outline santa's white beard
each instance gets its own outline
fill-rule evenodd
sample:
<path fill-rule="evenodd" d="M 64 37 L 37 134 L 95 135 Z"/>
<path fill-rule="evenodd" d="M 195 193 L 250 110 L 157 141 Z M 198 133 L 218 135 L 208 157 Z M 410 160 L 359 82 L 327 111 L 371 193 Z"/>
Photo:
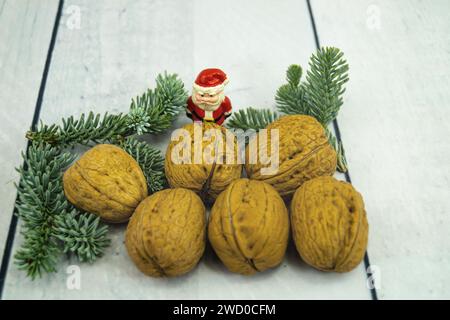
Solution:
<path fill-rule="evenodd" d="M 218 108 L 224 100 L 225 99 L 225 95 L 223 91 L 221 94 L 220 92 L 218 101 L 216 104 L 212 105 L 211 104 L 199 103 L 197 99 L 196 98 L 196 94 L 195 89 L 192 94 L 192 100 L 196 106 L 197 105 L 200 108 L 206 111 L 214 111 L 218 109 Z"/>

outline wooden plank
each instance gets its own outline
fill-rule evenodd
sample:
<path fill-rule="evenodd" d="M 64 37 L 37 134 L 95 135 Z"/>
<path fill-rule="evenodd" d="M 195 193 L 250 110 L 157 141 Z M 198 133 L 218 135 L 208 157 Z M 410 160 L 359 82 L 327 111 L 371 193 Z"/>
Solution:
<path fill-rule="evenodd" d="M 449 1 L 336 1 L 314 0 L 312 4 L 321 44 L 337 46 L 344 50 L 350 64 L 350 79 L 343 109 L 339 117 L 342 134 L 355 187 L 360 190 L 365 199 L 370 225 L 369 251 L 372 264 L 379 266 L 381 287 L 378 291 L 380 298 L 392 299 L 399 298 L 450 298 L 448 266 L 450 262 L 450 250 L 448 226 L 450 222 L 450 201 L 448 196 L 450 189 L 450 109 L 447 104 L 450 99 L 450 36 Z"/>
<path fill-rule="evenodd" d="M 18 174 L 14 169 L 22 164 L 21 152 L 26 146 L 25 132 L 29 129 L 32 121 L 41 80 L 53 27 L 58 1 L 54 0 L 37 1 L 29 0 L 14 1 L 10 0 L 2 0 L 0 4 L 0 94 L 2 102 L 1 109 L 2 113 L 1 117 L 2 121 L 0 128 L 0 168 L 0 200 L 2 204 L 2 211 L 0 215 L 0 262 L 3 256 L 17 191 L 13 184 L 18 182 Z"/>
<path fill-rule="evenodd" d="M 205 1 L 177 1 L 66 1 L 66 6 L 77 5 L 81 11 L 81 24 L 78 30 L 61 29 L 56 47 L 41 117 L 46 122 L 58 121 L 61 117 L 88 111 L 109 112 L 127 111 L 131 97 L 144 91 L 158 72 L 166 70 L 178 72 L 189 88 L 198 72 L 205 67 L 221 67 L 229 74 L 230 82 L 227 92 L 233 103 L 235 110 L 249 106 L 273 107 L 275 91 L 284 80 L 286 67 L 293 63 L 306 64 L 310 55 L 315 49 L 312 31 L 306 4 L 302 1 L 287 1 L 273 4 L 256 1 Z M 228 273 L 209 248 L 199 266 L 188 275 L 175 279 L 154 279 L 146 277 L 138 271 L 127 256 L 123 241 L 125 226 L 111 226 L 112 245 L 103 258 L 93 265 L 81 265 L 81 290 L 68 290 L 66 286 L 66 267 L 77 262 L 63 262 L 58 274 L 33 282 L 15 268 L 11 268 L 5 288 L 5 297 L 41 299 L 56 298 L 139 298 L 152 299 L 201 298 L 206 299 L 237 298 L 341 298 L 370 299 L 365 283 L 365 275 L 363 266 L 348 274 L 332 274 L 319 272 L 301 263 L 293 247 L 289 248 L 285 262 L 277 269 L 252 277 L 244 277 Z M 148 139 L 165 151 L 169 135 Z M 189 119 L 181 116 L 176 126 L 188 123 Z"/>

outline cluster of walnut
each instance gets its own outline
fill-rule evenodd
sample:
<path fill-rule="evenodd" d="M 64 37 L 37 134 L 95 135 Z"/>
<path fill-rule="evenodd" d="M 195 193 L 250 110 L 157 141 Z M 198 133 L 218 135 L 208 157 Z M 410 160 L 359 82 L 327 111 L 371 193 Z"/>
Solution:
<path fill-rule="evenodd" d="M 248 275 L 276 267 L 283 261 L 288 242 L 290 229 L 298 252 L 304 261 L 319 270 L 342 272 L 350 271 L 362 261 L 367 244 L 368 224 L 361 195 L 349 184 L 330 177 L 336 169 L 336 154 L 328 142 L 324 129 L 314 118 L 307 116 L 285 116 L 269 125 L 268 129 L 279 129 L 279 169 L 276 174 L 265 176 L 261 174 L 262 163 L 246 164 L 247 178 L 241 178 L 242 164 L 227 164 L 225 160 L 231 151 L 232 156 L 237 156 L 236 139 L 226 139 L 225 146 L 210 148 L 210 163 L 201 157 L 199 162 L 195 161 L 195 147 L 205 148 L 216 140 L 213 136 L 196 145 L 195 139 L 197 124 L 184 126 L 184 148 L 178 149 L 180 141 L 172 141 L 167 148 L 165 167 L 167 179 L 171 188 L 160 191 L 148 197 L 146 180 L 139 166 L 132 157 L 119 148 L 111 145 L 99 145 L 86 152 L 64 175 L 65 194 L 70 202 L 81 209 L 94 213 L 109 222 L 125 222 L 131 217 L 126 233 L 126 245 L 130 258 L 142 272 L 151 276 L 175 276 L 183 274 L 194 268 L 203 255 L 207 234 L 212 247 L 219 258 L 230 271 Z M 200 126 L 202 130 L 217 129 L 226 136 L 230 134 L 224 127 L 206 123 Z M 203 200 L 215 200 L 207 223 Z M 289 214 L 284 201 L 292 199 Z"/>

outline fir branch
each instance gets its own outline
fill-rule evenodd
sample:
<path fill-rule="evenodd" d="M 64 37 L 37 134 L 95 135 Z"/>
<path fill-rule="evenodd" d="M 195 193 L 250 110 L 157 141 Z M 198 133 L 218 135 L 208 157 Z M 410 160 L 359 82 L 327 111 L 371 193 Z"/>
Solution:
<path fill-rule="evenodd" d="M 159 133 L 163 132 L 169 128 L 175 118 L 179 113 L 185 107 L 188 96 L 187 92 L 184 88 L 183 82 L 177 78 L 176 74 L 170 75 L 166 73 L 163 75 L 158 75 L 156 81 L 156 87 L 154 90 L 148 89 L 146 93 L 133 99 L 130 107 L 128 127 L 134 132 L 140 135 L 147 133 Z"/>
<path fill-rule="evenodd" d="M 107 238 L 108 227 L 100 223 L 100 218 L 90 213 L 84 213 L 80 214 L 76 209 L 72 209 L 72 210 L 56 217 L 55 219 L 54 236 L 63 242 L 63 253 L 74 253 L 78 258 L 80 262 L 94 262 L 99 257 L 103 255 L 105 248 L 109 246 L 111 240 Z"/>
<path fill-rule="evenodd" d="M 257 131 L 264 128 L 273 121 L 278 118 L 278 114 L 268 109 L 257 109 L 250 107 L 245 109 L 234 113 L 228 122 L 227 127 L 235 129 L 241 129 L 245 131 L 251 129 Z"/>
<path fill-rule="evenodd" d="M 36 231 L 31 232 L 24 227 L 21 233 L 24 238 L 24 242 L 15 254 L 15 263 L 20 270 L 24 270 L 27 274 L 27 276 L 34 280 L 37 277 L 41 277 L 44 272 L 47 273 L 56 272 L 56 267 L 60 253 L 60 249 L 54 238 L 49 236 L 47 233 L 47 228 L 35 230 Z"/>
<path fill-rule="evenodd" d="M 278 89 L 275 97 L 276 105 L 279 111 L 286 114 L 309 114 L 309 109 L 308 104 L 305 97 L 305 87 L 303 83 L 301 83 L 302 69 L 299 65 L 291 65 L 287 70 L 286 75 L 286 79 L 288 83 L 283 85 Z"/>
<path fill-rule="evenodd" d="M 348 170 L 346 157 L 344 148 L 342 142 L 340 141 L 337 145 L 337 149 L 336 146 L 332 146 L 336 149 L 337 155 L 337 170 L 340 172 L 344 173 Z"/>
<path fill-rule="evenodd" d="M 289 85 L 290 85 L 293 87 L 298 87 L 300 84 L 301 79 L 303 72 L 303 71 L 300 65 L 295 65 L 295 64 L 288 67 L 286 75 L 286 79 Z"/>
<path fill-rule="evenodd" d="M 24 242 L 14 257 L 19 268 L 25 270 L 32 279 L 44 272 L 54 272 L 60 248 L 52 235 L 54 218 L 57 214 L 65 209 L 61 183 L 62 170 L 74 160 L 70 154 L 62 154 L 56 149 L 49 145 L 37 144 L 32 144 L 29 149 L 27 155 L 23 154 L 26 164 L 18 169 L 21 175 L 21 179 L 17 187 L 19 199 L 17 205 L 18 215 L 23 221 L 21 232 L 24 238 Z"/>
<path fill-rule="evenodd" d="M 26 136 L 29 140 L 48 143 L 55 146 L 66 147 L 73 146 L 77 144 L 86 145 L 92 142 L 96 143 L 110 141 L 131 133 L 128 127 L 128 116 L 122 114 L 114 115 L 105 113 L 102 118 L 101 114 L 96 114 L 89 112 L 87 116 L 83 113 L 78 120 L 72 116 L 62 119 L 62 125 L 60 126 L 54 124 L 49 126 L 46 125 L 41 122 L 38 130 L 34 131 L 29 131 Z"/>
<path fill-rule="evenodd" d="M 335 119 L 343 102 L 342 96 L 345 91 L 344 85 L 348 80 L 348 72 L 349 68 L 347 62 L 343 57 L 343 53 L 339 49 L 331 47 L 326 47 L 318 50 L 316 54 L 313 54 L 309 62 L 310 70 L 307 72 L 305 88 L 309 107 L 309 114 L 313 116 L 325 126 Z"/>
<path fill-rule="evenodd" d="M 156 79 L 156 87 L 155 92 L 161 103 L 161 106 L 163 106 L 163 112 L 170 115 L 175 116 L 182 110 L 183 110 L 186 105 L 188 97 L 188 92 L 185 90 L 183 82 L 179 79 L 176 74 L 170 74 L 170 75 L 165 72 L 164 75 L 159 74 Z"/>
<path fill-rule="evenodd" d="M 140 166 L 146 178 L 149 193 L 153 193 L 162 189 L 166 186 L 166 181 L 164 173 L 164 158 L 162 154 L 159 150 L 144 142 L 141 142 L 134 138 L 127 138 L 119 145 L 135 159 Z"/>
<path fill-rule="evenodd" d="M 52 145 L 56 145 L 60 143 L 59 139 L 59 135 L 58 131 L 61 129 L 55 124 L 48 126 L 49 125 L 44 125 L 42 121 L 40 121 L 38 129 L 34 131 L 32 130 L 26 132 L 26 137 L 28 140 L 47 143 Z"/>
<path fill-rule="evenodd" d="M 160 133 L 168 129 L 175 118 L 184 107 L 186 103 L 188 95 L 183 83 L 175 74 L 158 75 L 156 81 L 156 88 L 153 90 L 149 89 L 143 95 L 139 96 L 132 100 L 128 114 L 94 114 L 92 111 L 87 114 L 81 114 L 80 118 L 76 119 L 72 116 L 66 119 L 62 118 L 62 125 L 46 125 L 41 123 L 37 130 L 31 130 L 27 132 L 26 136 L 29 140 L 48 143 L 55 146 L 66 147 L 74 146 L 78 144 L 85 145 L 92 143 L 103 143 L 116 142 L 124 137 L 137 134 L 152 133 Z"/>
<path fill-rule="evenodd" d="M 278 90 L 275 98 L 277 107 L 280 112 L 287 114 L 304 114 L 313 116 L 325 127 L 336 118 L 338 112 L 343 102 L 342 96 L 345 91 L 344 85 L 348 80 L 348 73 L 349 67 L 340 50 L 332 47 L 326 47 L 318 50 L 317 53 L 311 56 L 309 64 L 310 70 L 307 71 L 306 82 L 301 82 L 302 70 L 300 66 L 296 65 L 291 65 L 286 72 L 287 84 L 282 85 Z"/>
<path fill-rule="evenodd" d="M 338 142 L 336 138 L 331 132 L 328 128 L 325 128 L 326 134 L 329 142 L 336 152 L 337 156 L 337 170 L 340 172 L 345 172 L 348 170 L 347 165 L 346 156 L 345 158 L 345 153 L 342 142 L 340 141 Z"/>
<path fill-rule="evenodd" d="M 129 122 L 128 126 L 139 135 L 147 133 L 160 133 L 169 128 L 173 119 L 173 114 L 164 112 L 164 108 L 162 102 L 153 90 L 149 89 L 146 93 L 133 99 L 130 109 L 129 116 Z"/>
<path fill-rule="evenodd" d="M 63 170 L 73 162 L 75 156 L 68 153 L 62 153 L 61 149 L 48 144 L 33 142 L 26 154 L 22 154 L 25 160 L 23 166 L 16 170 L 22 175 L 18 186 L 18 203 L 16 204 L 18 215 L 22 220 L 21 234 L 25 237 L 21 248 L 15 253 L 15 261 L 19 268 L 26 271 L 28 276 L 33 279 L 45 272 L 56 272 L 56 263 L 61 252 L 66 250 L 61 248 L 60 237 L 61 233 L 59 220 L 67 218 L 70 213 L 74 218 L 83 221 L 83 216 L 75 216 L 77 210 L 72 207 L 65 198 L 62 183 Z M 99 227 L 94 243 L 95 247 L 102 247 L 106 242 L 106 234 L 101 232 L 105 227 Z M 93 250 L 88 249 L 77 255 L 83 262 L 85 257 L 94 257 L 100 255 L 100 251 Z M 65 245 L 78 238 L 65 238 Z M 92 224 L 89 230 L 97 229 L 98 225 Z"/>

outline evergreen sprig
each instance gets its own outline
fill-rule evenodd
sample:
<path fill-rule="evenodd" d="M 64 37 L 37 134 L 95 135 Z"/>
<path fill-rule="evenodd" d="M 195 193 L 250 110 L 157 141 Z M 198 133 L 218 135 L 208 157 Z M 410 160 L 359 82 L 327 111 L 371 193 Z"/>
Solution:
<path fill-rule="evenodd" d="M 345 154 L 345 149 L 344 151 L 343 145 L 341 141 L 337 141 L 337 139 L 331 132 L 328 128 L 325 128 L 326 133 L 328 138 L 328 140 L 331 145 L 335 150 L 337 155 L 337 167 L 338 171 L 342 172 L 346 172 L 347 170 L 347 162 Z"/>
<path fill-rule="evenodd" d="M 257 131 L 264 128 L 273 121 L 278 118 L 278 114 L 268 109 L 257 109 L 250 107 L 243 110 L 233 113 L 227 125 L 229 128 L 247 130 L 253 130 Z"/>
<path fill-rule="evenodd" d="M 309 114 L 309 107 L 305 95 L 305 85 L 301 81 L 302 74 L 302 70 L 301 66 L 297 65 L 292 65 L 287 68 L 286 76 L 287 84 L 282 85 L 277 91 L 275 98 L 276 104 L 279 111 L 285 114 Z"/>
<path fill-rule="evenodd" d="M 74 156 L 67 152 L 61 152 L 61 149 L 47 144 L 34 142 L 30 146 L 27 154 L 23 154 L 25 164 L 18 169 L 21 176 L 20 182 L 17 186 L 18 192 L 17 214 L 22 220 L 21 233 L 24 237 L 24 241 L 20 249 L 16 252 L 15 257 L 16 264 L 22 269 L 33 279 L 45 272 L 56 272 L 56 265 L 60 254 L 65 247 L 75 248 L 73 242 L 83 242 L 92 244 L 83 247 L 78 250 L 72 250 L 81 261 L 92 261 L 103 253 L 103 249 L 109 242 L 106 236 L 107 227 L 99 224 L 99 221 L 94 219 L 91 214 L 80 214 L 66 199 L 63 191 L 62 180 L 63 170 L 74 161 Z M 70 216 L 74 224 L 82 225 L 82 228 L 72 230 L 69 238 L 73 240 L 70 244 L 64 236 L 61 221 L 66 221 Z M 85 236 L 97 235 L 94 241 Z"/>
<path fill-rule="evenodd" d="M 176 74 L 170 74 L 164 73 L 164 75 L 158 75 L 156 79 L 156 86 L 154 90 L 149 89 L 143 94 L 132 100 L 130 107 L 129 113 L 109 114 L 107 113 L 103 115 L 90 112 L 87 115 L 83 113 L 77 120 L 72 116 L 62 119 L 62 125 L 46 125 L 41 123 L 37 130 L 31 130 L 27 132 L 26 137 L 32 141 L 41 141 L 53 145 L 63 147 L 70 147 L 78 144 L 85 145 L 92 143 L 113 143 L 127 136 L 138 134 L 139 135 L 147 133 L 161 133 L 169 128 L 172 122 L 185 105 L 187 100 L 188 94 L 184 87 L 183 83 Z"/>
<path fill-rule="evenodd" d="M 140 166 L 147 180 L 148 190 L 151 194 L 164 188 L 166 184 L 166 181 L 164 173 L 164 158 L 161 151 L 144 142 L 139 141 L 134 138 L 127 138 L 119 145 L 135 159 Z"/>
<path fill-rule="evenodd" d="M 156 80 L 157 85 L 154 90 L 149 89 L 144 94 L 133 99 L 130 107 L 130 111 L 128 115 L 129 121 L 128 127 L 139 135 L 147 133 L 160 133 L 169 128 L 175 116 L 183 109 L 186 104 L 188 95 L 181 80 L 178 79 L 176 75 L 168 75 L 167 73 L 163 76 L 159 74 Z"/>
<path fill-rule="evenodd" d="M 90 213 L 79 213 L 75 208 L 70 211 L 63 214 L 56 216 L 54 230 L 55 237 L 62 241 L 64 253 L 74 253 L 81 262 L 94 262 L 98 257 L 103 255 L 105 248 L 109 246 L 111 240 L 107 238 L 108 231 L 108 227 L 100 222 L 100 218 Z"/>
<path fill-rule="evenodd" d="M 87 145 L 92 142 L 97 143 L 110 141 L 132 132 L 128 127 L 129 117 L 120 113 L 116 115 L 106 113 L 102 116 L 101 114 L 96 114 L 90 112 L 87 114 L 81 114 L 80 118 L 76 119 L 72 116 L 62 119 L 62 125 L 46 125 L 41 122 L 38 130 L 27 132 L 26 136 L 29 140 L 48 143 L 55 146 L 68 147 L 78 144 Z"/>
<path fill-rule="evenodd" d="M 345 91 L 344 85 L 348 80 L 348 72 L 349 68 L 347 62 L 343 57 L 343 53 L 339 49 L 331 47 L 327 47 L 319 50 L 311 58 L 309 64 L 310 68 L 307 73 L 305 87 L 309 108 L 309 114 L 313 116 L 325 126 L 335 119 L 343 102 L 342 96 Z"/>
<path fill-rule="evenodd" d="M 313 116 L 325 127 L 336 118 L 338 112 L 343 102 L 342 96 L 345 91 L 344 85 L 348 80 L 348 73 L 349 67 L 340 50 L 332 47 L 326 47 L 320 49 L 311 56 L 309 64 L 310 70 L 307 71 L 306 81 L 301 83 L 302 70 L 300 66 L 296 65 L 292 65 L 287 69 L 286 77 L 288 83 L 281 86 L 278 90 L 275 98 L 277 107 L 282 113 L 289 114 L 304 114 Z"/>

